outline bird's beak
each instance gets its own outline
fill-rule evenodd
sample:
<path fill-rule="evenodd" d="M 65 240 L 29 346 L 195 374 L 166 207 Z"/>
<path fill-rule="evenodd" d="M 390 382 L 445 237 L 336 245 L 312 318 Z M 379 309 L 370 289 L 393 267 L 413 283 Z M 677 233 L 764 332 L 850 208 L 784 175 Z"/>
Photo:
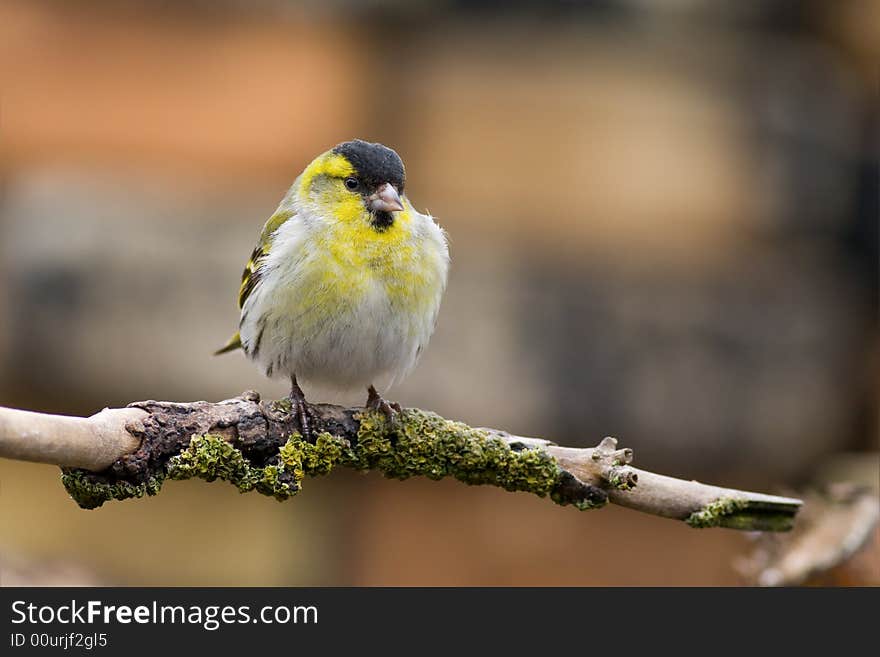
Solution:
<path fill-rule="evenodd" d="M 400 197 L 394 186 L 389 183 L 383 183 L 374 194 L 368 197 L 370 209 L 376 212 L 393 212 L 405 210 Z"/>

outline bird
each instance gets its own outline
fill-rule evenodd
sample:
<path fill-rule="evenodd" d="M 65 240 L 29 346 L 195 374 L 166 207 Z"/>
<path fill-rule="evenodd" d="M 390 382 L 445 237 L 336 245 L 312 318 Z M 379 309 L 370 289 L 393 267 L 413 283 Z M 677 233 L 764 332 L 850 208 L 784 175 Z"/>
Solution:
<path fill-rule="evenodd" d="M 435 329 L 441 300 L 446 288 L 450 260 L 447 235 L 430 214 L 417 211 L 405 194 L 405 165 L 396 151 L 382 144 L 356 139 L 338 144 L 315 158 L 297 177 L 264 227 L 242 274 L 238 298 L 240 313 L 239 330 L 216 355 L 240 349 L 268 378 L 288 377 L 291 385 L 288 400 L 306 438 L 313 418 L 300 382 L 345 390 L 367 388 L 366 408 L 394 417 L 400 406 L 383 398 L 374 384 L 387 378 L 389 387 L 407 375 L 416 364 Z"/>

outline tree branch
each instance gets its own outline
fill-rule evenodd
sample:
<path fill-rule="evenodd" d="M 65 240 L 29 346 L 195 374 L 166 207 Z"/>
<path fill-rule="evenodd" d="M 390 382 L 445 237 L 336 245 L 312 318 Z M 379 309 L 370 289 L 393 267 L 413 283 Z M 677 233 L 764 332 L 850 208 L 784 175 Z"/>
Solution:
<path fill-rule="evenodd" d="M 122 456 L 135 450 L 140 443 L 139 439 L 125 431 L 126 423 L 143 417 L 145 412 L 135 408 L 117 409 L 106 409 L 88 418 L 53 415 L 0 407 L 0 457 L 74 467 L 97 471 L 105 469 Z"/>
<path fill-rule="evenodd" d="M 874 542 L 875 555 L 877 551 L 878 529 L 880 525 L 880 502 L 875 489 L 850 483 L 840 483 L 806 491 L 807 508 L 795 531 L 783 536 L 760 535 L 750 557 L 739 561 L 738 568 L 750 584 L 765 586 L 792 586 L 808 583 L 847 563 L 851 557 Z M 873 581 L 877 582 L 876 556 Z"/>
<path fill-rule="evenodd" d="M 303 441 L 287 400 L 263 403 L 257 393 L 247 391 L 242 396 L 216 403 L 137 402 L 124 409 L 108 409 L 88 418 L 75 418 L 0 408 L 0 457 L 61 465 L 66 489 L 83 508 L 94 508 L 109 500 L 156 494 L 166 478 L 179 479 L 194 477 L 229 480 L 243 492 L 254 490 L 283 500 L 301 491 L 304 476 L 325 474 L 338 465 L 363 470 L 378 469 L 388 477 L 403 479 L 420 474 L 436 480 L 448 475 L 470 484 L 490 484 L 514 491 L 525 491 L 582 509 L 596 508 L 610 502 L 644 512 L 685 521 L 693 527 L 726 527 L 749 530 L 785 531 L 791 528 L 801 500 L 716 487 L 632 468 L 632 449 L 618 449 L 616 439 L 606 437 L 596 448 L 567 448 L 542 439 L 517 436 L 493 429 L 473 428 L 418 409 L 406 409 L 389 422 L 379 413 L 324 404 L 312 405 L 314 442 Z"/>

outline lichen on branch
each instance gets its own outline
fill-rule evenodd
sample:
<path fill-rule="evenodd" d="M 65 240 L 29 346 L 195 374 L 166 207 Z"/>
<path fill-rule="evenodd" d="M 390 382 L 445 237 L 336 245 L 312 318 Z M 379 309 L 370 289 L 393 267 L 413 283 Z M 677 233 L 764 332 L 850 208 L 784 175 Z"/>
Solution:
<path fill-rule="evenodd" d="M 338 467 L 377 471 L 397 480 L 421 475 L 432 479 L 452 477 L 466 483 L 492 485 L 511 491 L 523 491 L 580 509 L 599 508 L 608 502 L 651 514 L 683 521 L 694 527 L 725 527 L 743 530 L 785 531 L 791 528 L 801 500 L 719 487 L 632 468 L 633 450 L 618 447 L 616 439 L 607 436 L 594 448 L 570 448 L 539 438 L 518 436 L 494 429 L 470 427 L 419 409 L 404 409 L 391 420 L 379 413 L 324 404 L 311 405 L 313 443 L 304 439 L 289 400 L 262 402 L 257 392 L 247 392 L 238 397 L 219 402 L 136 402 L 123 409 L 107 409 L 89 418 L 75 418 L 0 408 L 0 456 L 62 465 L 62 481 L 73 498 L 84 508 L 97 508 L 105 502 L 157 494 L 166 479 L 202 478 L 209 481 L 226 480 L 243 492 L 255 491 L 282 500 L 301 492 L 306 477 L 326 474 Z"/>
<path fill-rule="evenodd" d="M 321 432 L 313 443 L 304 440 L 299 432 L 293 431 L 275 455 L 258 463 L 225 435 L 214 433 L 193 435 L 184 450 L 170 458 L 142 482 L 116 481 L 104 474 L 94 474 L 79 470 L 64 470 L 64 486 L 82 508 L 95 508 L 110 500 L 157 494 L 166 478 L 179 480 L 193 478 L 228 481 L 242 492 L 254 491 L 283 501 L 302 491 L 305 477 L 328 474 L 338 465 L 364 471 L 377 469 L 387 477 L 403 480 L 415 476 L 424 476 L 435 480 L 450 476 L 468 484 L 489 484 L 511 491 L 524 491 L 543 497 L 550 495 L 559 504 L 576 504 L 580 509 L 600 506 L 608 499 L 594 493 L 586 497 L 572 494 L 556 459 L 539 449 L 526 447 L 516 448 L 483 430 L 447 420 L 435 414 L 417 409 L 407 409 L 390 421 L 380 413 L 370 411 L 357 414 L 358 427 L 355 441 Z"/>

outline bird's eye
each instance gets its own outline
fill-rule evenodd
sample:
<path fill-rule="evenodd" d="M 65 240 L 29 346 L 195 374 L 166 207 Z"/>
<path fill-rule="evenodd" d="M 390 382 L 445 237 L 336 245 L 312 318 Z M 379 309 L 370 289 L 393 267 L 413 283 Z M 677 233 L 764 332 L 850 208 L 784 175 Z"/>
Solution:
<path fill-rule="evenodd" d="M 349 190 L 353 191 L 357 189 L 359 185 L 359 181 L 353 177 L 349 177 L 344 180 L 345 187 Z"/>

